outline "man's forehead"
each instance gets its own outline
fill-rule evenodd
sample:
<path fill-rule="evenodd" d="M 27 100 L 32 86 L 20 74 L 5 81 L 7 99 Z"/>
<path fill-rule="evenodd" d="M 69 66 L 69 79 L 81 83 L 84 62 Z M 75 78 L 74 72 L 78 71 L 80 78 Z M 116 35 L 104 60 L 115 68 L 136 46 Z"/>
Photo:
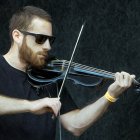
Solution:
<path fill-rule="evenodd" d="M 52 26 L 51 22 L 48 21 L 37 17 L 38 18 L 34 18 L 31 22 L 31 24 L 30 24 L 28 29 L 31 31 L 38 33 L 37 32 L 44 34 L 51 35 L 52 35 Z"/>

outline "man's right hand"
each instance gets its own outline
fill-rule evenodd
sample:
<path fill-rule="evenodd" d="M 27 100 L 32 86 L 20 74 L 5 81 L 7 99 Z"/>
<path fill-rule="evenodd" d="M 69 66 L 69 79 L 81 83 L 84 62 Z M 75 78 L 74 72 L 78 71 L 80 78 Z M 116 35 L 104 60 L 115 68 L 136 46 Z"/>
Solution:
<path fill-rule="evenodd" d="M 54 113 L 55 116 L 57 116 L 59 111 L 61 107 L 61 103 L 59 98 L 45 98 L 41 99 L 29 102 L 32 103 L 29 105 L 31 105 L 30 109 L 31 113 L 38 114 L 42 114 L 47 112 L 51 112 Z"/>

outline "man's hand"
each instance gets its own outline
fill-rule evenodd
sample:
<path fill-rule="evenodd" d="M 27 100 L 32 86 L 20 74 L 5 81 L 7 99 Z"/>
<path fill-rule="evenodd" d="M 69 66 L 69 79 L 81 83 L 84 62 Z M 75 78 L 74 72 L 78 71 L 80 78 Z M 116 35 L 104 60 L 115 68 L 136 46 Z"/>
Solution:
<path fill-rule="evenodd" d="M 31 112 L 31 113 L 38 114 L 42 114 L 47 112 L 51 112 L 54 113 L 54 114 L 56 117 L 61 107 L 61 101 L 60 103 L 59 98 L 44 98 L 42 99 L 41 99 L 29 102 L 32 104 L 30 104 L 31 106 L 31 110 L 30 108 Z"/>
<path fill-rule="evenodd" d="M 119 73 L 118 71 L 115 75 L 115 82 L 109 86 L 108 91 L 111 96 L 116 98 L 121 94 L 128 88 L 131 86 L 135 77 L 135 75 L 131 75 L 125 72 L 124 72 Z"/>

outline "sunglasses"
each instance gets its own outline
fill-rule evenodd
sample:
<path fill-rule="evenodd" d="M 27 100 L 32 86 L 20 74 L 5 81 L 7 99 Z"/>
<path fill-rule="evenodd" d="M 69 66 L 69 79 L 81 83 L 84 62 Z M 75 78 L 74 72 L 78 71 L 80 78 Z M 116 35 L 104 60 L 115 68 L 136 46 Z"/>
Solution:
<path fill-rule="evenodd" d="M 42 34 L 37 34 L 25 31 L 19 31 L 25 35 L 30 35 L 35 37 L 35 42 L 38 44 L 44 44 L 47 39 L 49 40 L 50 44 L 51 45 L 52 45 L 55 39 L 55 37 L 54 36 L 50 36 Z"/>

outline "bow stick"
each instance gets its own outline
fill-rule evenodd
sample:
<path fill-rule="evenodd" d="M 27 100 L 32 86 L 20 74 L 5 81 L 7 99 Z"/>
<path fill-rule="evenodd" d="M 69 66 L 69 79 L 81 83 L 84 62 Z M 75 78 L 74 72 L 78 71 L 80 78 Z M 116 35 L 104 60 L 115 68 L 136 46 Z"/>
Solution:
<path fill-rule="evenodd" d="M 63 81 L 58 94 L 58 96 L 59 98 L 61 94 L 66 80 L 70 67 L 73 60 L 74 56 L 78 43 L 81 36 L 81 34 L 85 25 L 85 22 L 84 22 L 81 27 L 78 37 L 73 50 L 70 60 L 68 64 L 68 66 L 65 73 Z"/>

